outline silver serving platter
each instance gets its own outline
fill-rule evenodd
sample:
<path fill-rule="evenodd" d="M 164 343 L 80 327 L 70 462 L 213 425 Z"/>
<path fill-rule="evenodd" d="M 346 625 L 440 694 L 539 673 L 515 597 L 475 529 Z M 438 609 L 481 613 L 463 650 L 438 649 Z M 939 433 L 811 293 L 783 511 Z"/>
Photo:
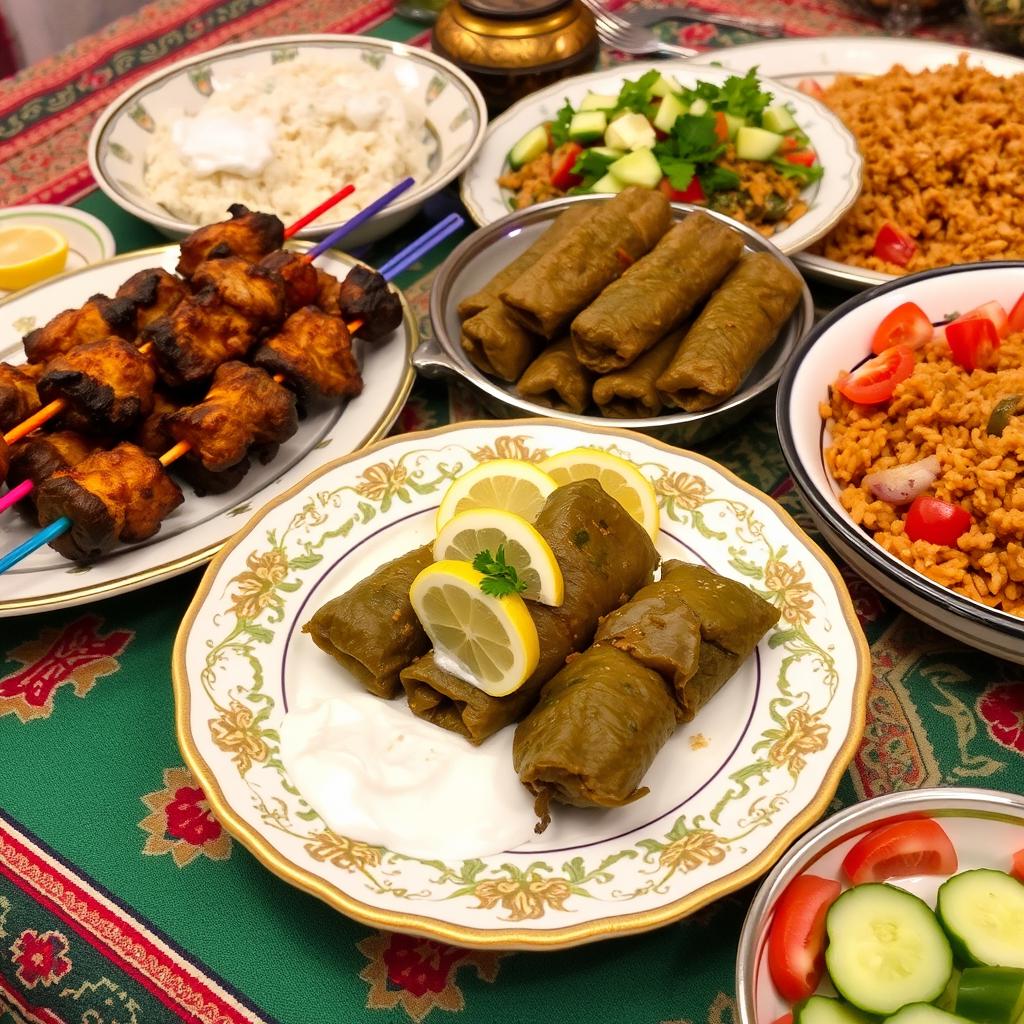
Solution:
<path fill-rule="evenodd" d="M 487 376 L 474 366 L 461 348 L 458 303 L 481 288 L 494 275 L 534 242 L 558 215 L 573 203 L 604 203 L 612 196 L 573 196 L 539 204 L 511 214 L 475 232 L 455 249 L 438 271 L 430 294 L 430 319 L 433 337 L 424 340 L 411 358 L 416 370 L 428 377 L 453 377 L 470 385 L 490 412 L 502 417 L 544 416 L 579 425 L 607 425 L 640 431 L 678 445 L 691 445 L 707 440 L 745 417 L 758 401 L 769 398 L 793 350 L 813 323 L 814 311 L 811 295 L 805 283 L 799 304 L 770 350 L 756 363 L 736 395 L 714 408 L 696 413 L 677 411 L 655 417 L 622 419 L 562 412 L 519 397 L 510 385 Z M 768 252 L 800 277 L 795 264 L 759 233 L 726 217 L 693 205 L 673 203 L 674 220 L 681 220 L 694 209 L 721 220 L 744 236 L 746 252 Z"/>

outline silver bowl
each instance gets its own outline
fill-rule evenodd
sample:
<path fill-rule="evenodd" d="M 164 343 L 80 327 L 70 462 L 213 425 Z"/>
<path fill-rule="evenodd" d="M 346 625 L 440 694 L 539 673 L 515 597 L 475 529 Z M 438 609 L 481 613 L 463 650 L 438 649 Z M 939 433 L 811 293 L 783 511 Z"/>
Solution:
<path fill-rule="evenodd" d="M 739 940 L 735 974 L 738 1017 L 741 1024 L 770 1024 L 788 1009 L 774 991 L 767 969 L 767 939 L 773 906 L 792 879 L 809 869 L 826 877 L 838 877 L 838 866 L 850 845 L 864 833 L 891 820 L 914 814 L 937 818 L 948 831 L 959 856 L 959 870 L 984 866 L 1009 869 L 1012 854 L 1024 844 L 1018 833 L 1024 826 L 1024 798 L 1008 793 L 968 787 L 951 787 L 903 791 L 880 796 L 850 807 L 830 817 L 793 844 L 762 883 L 747 913 Z M 922 876 L 897 882 L 931 902 L 942 878 L 938 876 Z"/>
<path fill-rule="evenodd" d="M 712 409 L 695 413 L 678 411 L 655 417 L 618 420 L 597 415 L 579 415 L 552 409 L 519 397 L 508 384 L 489 378 L 473 365 L 461 347 L 458 302 L 480 289 L 495 273 L 528 247 L 559 214 L 574 203 L 605 203 L 611 196 L 569 196 L 517 211 L 476 231 L 458 246 L 441 266 L 431 289 L 429 313 L 434 337 L 421 343 L 413 357 L 413 366 L 427 377 L 453 377 L 469 384 L 479 395 L 483 404 L 498 417 L 544 416 L 583 426 L 601 424 L 643 432 L 680 446 L 705 441 L 734 424 L 750 412 L 758 400 L 769 397 L 798 342 L 813 323 L 813 301 L 805 283 L 801 300 L 771 349 L 759 360 L 735 395 Z M 799 277 L 799 271 L 787 257 L 755 231 L 724 216 L 690 204 L 673 203 L 673 219 L 678 220 L 697 209 L 728 224 L 744 236 L 746 252 L 769 252 Z"/>

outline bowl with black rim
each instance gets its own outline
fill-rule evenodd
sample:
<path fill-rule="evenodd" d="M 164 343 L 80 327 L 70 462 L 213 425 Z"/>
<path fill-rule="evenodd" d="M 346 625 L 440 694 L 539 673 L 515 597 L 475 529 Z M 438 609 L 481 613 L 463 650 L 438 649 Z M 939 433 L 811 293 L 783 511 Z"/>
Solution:
<path fill-rule="evenodd" d="M 839 500 L 840 487 L 827 469 L 825 452 L 831 442 L 829 427 L 818 410 L 841 371 L 851 371 L 871 357 L 871 341 L 878 323 L 891 311 L 906 302 L 916 302 L 935 325 L 993 299 L 1009 310 L 1024 291 L 1024 261 L 968 264 L 922 272 L 867 291 L 848 300 L 815 326 L 800 343 L 780 379 L 776 400 L 777 426 L 785 459 L 809 512 L 827 542 L 856 571 L 895 604 L 940 631 L 982 651 L 1024 664 L 1024 619 L 959 594 L 923 575 L 884 550 L 866 530 L 856 524 Z"/>

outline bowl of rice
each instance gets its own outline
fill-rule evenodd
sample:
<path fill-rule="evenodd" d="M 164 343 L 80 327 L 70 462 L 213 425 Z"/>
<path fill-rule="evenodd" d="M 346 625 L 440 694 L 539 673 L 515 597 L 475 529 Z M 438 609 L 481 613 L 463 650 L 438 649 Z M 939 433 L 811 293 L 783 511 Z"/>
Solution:
<path fill-rule="evenodd" d="M 232 202 L 276 214 L 288 225 L 350 182 L 356 191 L 297 234 L 299 238 L 321 238 L 407 176 L 414 177 L 415 185 L 346 240 L 348 248 L 385 236 L 410 219 L 426 200 L 462 173 L 480 147 L 486 125 L 485 105 L 478 89 L 458 68 L 428 52 L 385 40 L 347 35 L 298 35 L 267 38 L 208 51 L 163 68 L 118 97 L 99 118 L 89 139 L 89 164 L 98 185 L 116 204 L 173 238 L 182 237 L 200 225 L 220 220 Z"/>
<path fill-rule="evenodd" d="M 1020 300 L 1024 287 L 1024 261 L 968 264 L 928 271 L 892 282 L 850 299 L 813 328 L 797 349 L 782 376 L 777 395 L 777 425 L 785 458 L 809 511 L 825 539 L 851 567 L 897 605 L 945 634 L 986 652 L 1024 665 L 1024 333 Z M 922 313 L 924 344 L 906 346 L 899 359 L 874 355 L 882 321 L 906 303 L 914 303 Z M 974 359 L 962 349 L 963 338 L 986 332 L 951 328 L 951 321 L 992 302 L 1002 308 L 1002 339 L 981 345 Z M 870 394 L 860 391 L 852 401 L 850 383 L 886 377 L 879 364 L 901 362 L 901 370 Z"/>

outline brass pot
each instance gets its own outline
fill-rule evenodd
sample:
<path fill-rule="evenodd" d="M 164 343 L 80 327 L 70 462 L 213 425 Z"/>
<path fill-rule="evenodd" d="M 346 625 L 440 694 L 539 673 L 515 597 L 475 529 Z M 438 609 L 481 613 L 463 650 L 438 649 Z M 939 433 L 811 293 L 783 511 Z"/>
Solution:
<path fill-rule="evenodd" d="M 451 0 L 439 15 L 433 30 L 432 47 L 435 53 L 455 64 L 473 79 L 483 94 L 490 114 L 497 114 L 521 98 L 558 80 L 592 70 L 597 61 L 599 44 L 592 14 L 579 0 Z"/>

